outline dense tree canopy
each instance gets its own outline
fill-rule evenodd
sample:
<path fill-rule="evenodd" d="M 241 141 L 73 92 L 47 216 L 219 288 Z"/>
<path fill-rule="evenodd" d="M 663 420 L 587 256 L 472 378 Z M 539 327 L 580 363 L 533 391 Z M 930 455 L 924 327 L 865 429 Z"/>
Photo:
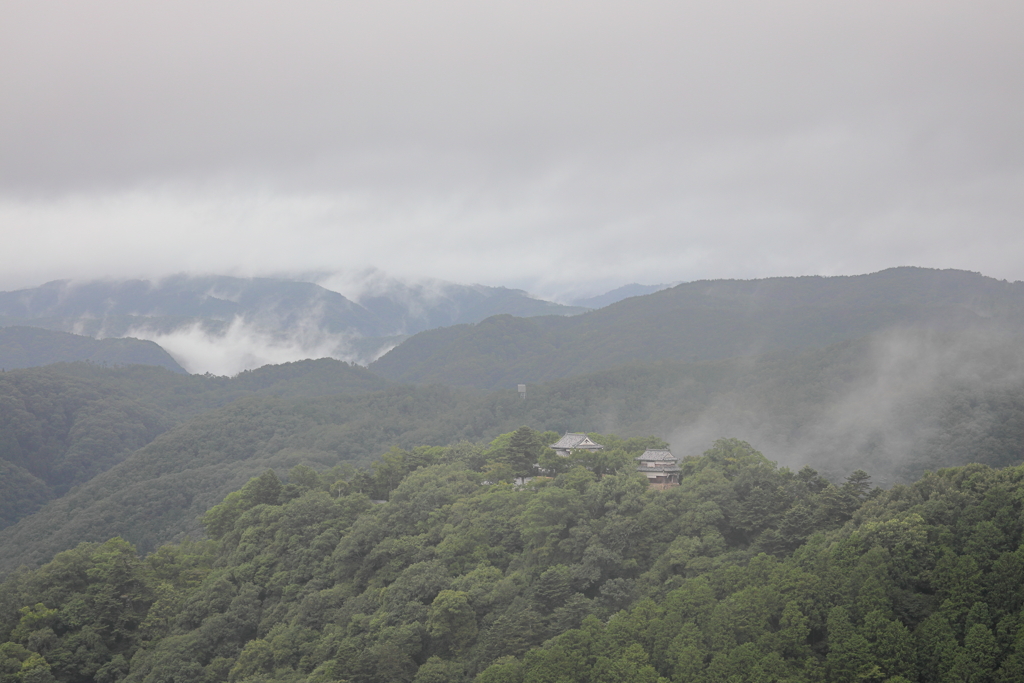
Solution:
<path fill-rule="evenodd" d="M 627 469 L 597 473 L 582 464 L 521 486 L 487 477 L 517 455 L 508 446 L 546 440 L 543 432 L 517 430 L 482 446 L 395 448 L 368 470 L 293 468 L 284 479 L 267 470 L 209 510 L 203 519 L 210 540 L 169 545 L 141 558 L 123 539 L 80 545 L 37 570 L 20 570 L 0 588 L 0 681 L 531 681 L 1010 681 L 1024 667 L 1021 622 L 1024 594 L 1024 556 L 1021 549 L 1024 468 L 995 470 L 979 465 L 943 470 L 883 493 L 861 471 L 835 485 L 808 468 L 795 472 L 777 466 L 742 441 L 720 440 L 702 456 L 684 458 L 682 485 L 669 491 L 648 491 L 642 477 Z M 643 442 L 604 437 L 606 444 L 628 451 Z"/>

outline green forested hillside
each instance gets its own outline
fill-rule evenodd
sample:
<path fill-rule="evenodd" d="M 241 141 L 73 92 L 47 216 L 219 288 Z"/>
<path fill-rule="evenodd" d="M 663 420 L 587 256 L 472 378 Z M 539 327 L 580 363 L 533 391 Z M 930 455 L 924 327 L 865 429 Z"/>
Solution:
<path fill-rule="evenodd" d="M 0 373 L 0 503 L 0 529 L 37 510 L 43 503 L 107 470 L 175 424 L 246 396 L 319 396 L 360 393 L 381 388 L 387 384 L 364 369 L 331 359 L 270 366 L 233 377 L 191 376 L 148 365 L 105 367 L 92 363 L 69 363 Z"/>
<path fill-rule="evenodd" d="M 682 554 L 682 571 L 669 572 L 660 594 L 639 602 L 605 622 L 592 619 L 520 657 L 497 662 L 476 679 L 482 683 L 554 680 L 577 681 L 617 680 L 670 681 L 922 681 L 1018 681 L 1024 668 L 1024 548 L 1021 544 L 1021 497 L 1024 468 L 994 471 L 979 465 L 945 470 L 870 498 L 841 530 L 813 536 L 793 553 L 761 554 L 741 559 L 735 555 L 712 561 L 713 571 L 684 568 L 694 561 Z"/>
<path fill-rule="evenodd" d="M 8 370 L 41 366 L 62 362 L 86 361 L 106 365 L 117 365 L 140 364 L 157 366 L 179 373 L 185 373 L 184 369 L 162 348 L 154 342 L 131 338 L 108 339 L 96 339 L 66 332 L 43 329 L 35 327 L 10 326 L 0 328 L 0 368 Z"/>
<path fill-rule="evenodd" d="M 300 463 L 329 467 L 341 463 L 366 463 L 390 444 L 446 443 L 460 439 L 467 427 L 455 420 L 457 399 L 450 390 L 410 389 L 373 393 L 354 398 L 285 401 L 281 399 L 252 397 L 205 414 L 166 433 L 118 464 L 44 507 L 41 511 L 0 532 L 0 573 L 6 573 L 23 563 L 37 564 L 83 540 L 101 540 L 120 534 L 146 550 L 198 527 L 198 517 L 211 505 L 254 475 L 271 467 L 285 470 Z"/>
<path fill-rule="evenodd" d="M 862 471 L 836 486 L 809 469 L 781 470 L 742 441 L 721 440 L 702 456 L 685 459 L 681 487 L 651 492 L 629 468 L 599 476 L 582 467 L 521 487 L 500 480 L 517 456 L 507 435 L 489 448 L 465 446 L 393 450 L 366 473 L 293 469 L 284 483 L 270 471 L 255 478 L 204 515 L 210 540 L 167 546 L 142 559 L 123 539 L 80 545 L 38 570 L 18 572 L 0 588 L 0 681 L 219 681 L 486 682 L 581 681 L 1015 681 L 1024 666 L 1022 516 L 1024 470 L 972 466 L 944 470 L 888 491 L 874 490 Z M 388 503 L 373 505 L 365 490 L 389 489 Z"/>
<path fill-rule="evenodd" d="M 248 396 L 256 395 L 283 398 L 307 398 L 342 395 L 354 395 L 383 389 L 391 384 L 360 366 L 329 358 L 323 358 L 267 366 L 242 372 L 232 377 L 205 375 L 177 375 L 149 366 L 137 365 L 109 368 L 87 363 L 68 363 L 20 371 L 24 373 L 54 373 L 83 379 L 110 387 L 159 408 L 178 421 L 190 418 Z"/>
<path fill-rule="evenodd" d="M 664 434 L 681 453 L 693 453 L 723 433 L 759 443 L 771 458 L 797 468 L 807 464 L 838 478 L 857 468 L 870 469 L 883 484 L 916 479 L 927 470 L 975 462 L 1000 467 L 1024 462 L 1024 347 L 1011 338 L 969 334 L 899 333 L 846 342 L 819 350 L 713 362 L 637 364 L 529 387 L 524 421 L 563 431 L 578 423 L 586 430 Z"/>
<path fill-rule="evenodd" d="M 47 500 L 64 494 L 72 487 L 86 481 L 120 461 L 129 453 L 145 445 L 173 423 L 161 411 L 108 386 L 53 372 L 12 372 L 0 373 L 0 528 L 5 527 L 39 508 Z"/>
<path fill-rule="evenodd" d="M 477 324 L 420 332 L 370 365 L 375 372 L 397 381 L 494 388 L 596 372 L 628 363 L 664 360 L 693 361 L 758 355 L 771 351 L 818 348 L 896 327 L 917 327 L 959 330 L 971 327 L 1024 330 L 1024 283 L 1009 283 L 963 271 L 898 268 L 867 275 L 848 277 L 808 277 L 739 281 L 705 281 L 688 283 L 645 296 L 632 298 L 577 317 L 520 319 L 500 315 Z"/>
<path fill-rule="evenodd" d="M 204 413 L 131 456 L 114 471 L 89 482 L 11 528 L 0 531 L 0 574 L 24 562 L 36 564 L 82 540 L 102 540 L 121 533 L 145 551 L 198 527 L 197 518 L 213 502 L 270 466 L 282 474 L 299 461 L 327 468 L 342 463 L 363 464 L 391 446 L 443 445 L 464 439 L 476 444 L 526 423 L 542 430 L 616 432 L 628 437 L 656 433 L 673 443 L 677 455 L 695 454 L 723 433 L 759 443 L 770 458 L 798 470 L 808 464 L 832 479 L 841 479 L 858 468 L 871 471 L 879 484 L 912 481 L 928 470 L 974 462 L 996 467 L 1021 464 L 1024 451 L 1024 348 L 1002 340 L 935 334 L 876 337 L 813 351 L 713 362 L 634 365 L 585 376 L 529 386 L 525 402 L 512 390 L 486 394 L 449 388 L 400 387 L 333 398 L 253 400 L 212 413 L 198 409 L 244 395 L 239 386 L 287 396 L 306 382 L 337 373 L 325 388 L 363 387 L 363 370 L 328 360 L 266 368 L 234 378 L 175 377 L 166 383 L 141 381 L 157 370 L 73 366 L 77 372 L 100 374 L 119 387 L 151 387 L 134 394 L 159 404 L 179 419 L 193 411 Z M 227 435 L 237 435 L 246 448 L 235 447 Z"/>

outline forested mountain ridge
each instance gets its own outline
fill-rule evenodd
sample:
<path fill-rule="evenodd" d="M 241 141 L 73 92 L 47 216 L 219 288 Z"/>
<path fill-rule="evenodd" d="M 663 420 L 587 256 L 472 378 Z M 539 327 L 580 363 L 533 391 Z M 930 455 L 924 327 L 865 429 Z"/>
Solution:
<path fill-rule="evenodd" d="M 232 377 L 208 375 L 184 375 L 168 373 L 163 369 L 141 365 L 117 367 L 103 367 L 90 363 L 61 363 L 42 368 L 25 369 L 18 372 L 25 375 L 52 374 L 79 378 L 118 389 L 139 400 L 149 402 L 171 413 L 177 421 L 189 418 L 247 396 L 263 395 L 281 398 L 310 398 L 339 395 L 352 395 L 384 389 L 392 384 L 360 366 L 329 358 L 322 358 L 266 366 L 241 372 Z"/>
<path fill-rule="evenodd" d="M 226 498 L 203 518 L 211 540 L 166 547 L 143 559 L 120 538 L 67 551 L 39 570 L 19 572 L 0 587 L 0 681 L 87 681 L 376 682 L 478 681 L 485 683 L 632 681 L 921 681 L 1014 681 L 1024 665 L 1022 517 L 1024 469 L 950 468 L 885 492 L 873 489 L 862 471 L 835 485 L 810 470 L 781 470 L 742 441 L 721 440 L 702 456 L 685 459 L 679 488 L 649 492 L 638 475 L 627 470 L 599 477 L 581 466 L 523 488 L 499 481 L 518 455 L 506 446 L 392 450 L 369 473 L 317 472 L 297 466 L 284 483 L 268 471 Z M 371 506 L 366 487 L 390 489 L 387 503 Z"/>
<path fill-rule="evenodd" d="M 1024 468 L 994 471 L 977 465 L 931 473 L 916 483 L 870 497 L 841 530 L 813 536 L 792 554 L 763 554 L 708 571 L 680 571 L 675 589 L 670 579 L 659 599 L 643 600 L 604 623 L 595 620 L 565 632 L 522 657 L 498 662 L 476 679 L 482 683 L 536 680 L 594 681 L 605 680 L 682 681 L 764 680 L 769 681 L 993 681 L 1017 681 L 1024 669 L 1024 625 L 1022 621 L 1024 565 L 1020 499 Z"/>
<path fill-rule="evenodd" d="M 729 280 L 691 282 L 644 296 L 631 298 L 592 312 L 568 318 L 545 317 L 526 319 L 498 316 L 475 324 L 432 330 L 415 335 L 374 362 L 370 368 L 391 380 L 492 388 L 584 374 L 634 362 L 712 360 L 786 350 L 818 348 L 900 326 L 960 330 L 975 327 L 1024 332 L 1024 283 L 1008 283 L 965 271 L 897 268 L 862 276 L 778 278 L 745 281 Z"/>
<path fill-rule="evenodd" d="M 808 464 L 832 479 L 841 479 L 857 468 L 870 470 L 881 485 L 912 481 L 930 470 L 977 461 L 995 467 L 1020 464 L 1024 447 L 1024 349 L 1010 337 L 903 333 L 869 338 L 812 351 L 698 363 L 665 362 L 633 365 L 529 386 L 525 401 L 513 389 L 488 393 L 439 387 L 382 386 L 367 370 L 328 359 L 263 368 L 232 379 L 177 375 L 145 367 L 106 369 L 84 364 L 61 367 L 107 383 L 179 420 L 197 419 L 165 434 L 159 443 L 129 456 L 117 471 L 96 478 L 0 534 L 0 574 L 23 562 L 37 565 L 80 540 L 102 540 L 121 533 L 145 551 L 198 527 L 197 517 L 213 502 L 269 466 L 281 473 L 301 461 L 324 468 L 344 463 L 360 466 L 391 446 L 439 446 L 463 439 L 477 444 L 524 423 L 561 434 L 567 431 L 615 432 L 627 437 L 658 434 L 675 444 L 677 455 L 693 454 L 724 433 L 762 444 L 769 458 L 796 469 Z M 225 434 L 238 433 L 251 447 L 229 456 Z M 245 396 L 274 397 L 215 412 L 207 411 Z M 315 389 L 343 393 L 344 397 L 300 398 Z M 265 425 L 278 425 L 258 441 Z"/>
<path fill-rule="evenodd" d="M 791 467 L 811 466 L 837 479 L 856 469 L 868 469 L 886 486 L 919 478 L 926 471 L 978 461 L 993 467 L 1021 464 L 1024 453 L 1024 349 L 1013 336 L 897 332 L 884 334 L 809 351 L 771 354 L 752 358 L 688 363 L 671 361 L 628 365 L 595 373 L 528 386 L 522 421 L 558 430 L 614 431 L 632 436 L 648 433 L 663 434 L 682 454 L 692 454 L 724 432 L 761 444 L 772 459 Z"/>
<path fill-rule="evenodd" d="M 0 373 L 0 529 L 35 511 L 46 501 L 64 494 L 72 487 L 86 481 L 120 461 L 129 453 L 145 445 L 173 424 L 161 411 L 110 387 L 52 372 L 12 372 Z"/>
<path fill-rule="evenodd" d="M 42 366 L 60 362 L 86 361 L 106 365 L 121 365 L 140 364 L 157 366 L 179 373 L 186 372 L 163 348 L 151 341 L 130 338 L 98 339 L 70 333 L 25 326 L 0 327 L 0 368 L 8 370 Z"/>
<path fill-rule="evenodd" d="M 939 325 L 956 328 L 994 323 L 1019 331 L 1024 328 L 1024 284 L 997 281 L 972 272 L 898 268 L 863 276 L 780 278 L 692 282 L 621 301 L 583 316 L 564 317 L 584 310 L 535 299 L 518 290 L 444 283 L 412 286 L 394 282 L 366 291 L 357 302 L 312 283 L 265 278 L 176 276 L 157 282 L 52 282 L 35 289 L 0 293 L 0 323 L 81 332 L 94 336 L 117 337 L 131 334 L 177 345 L 179 355 L 196 342 L 231 344 L 248 340 L 312 357 L 330 355 L 368 362 L 387 349 L 399 345 L 374 364 L 374 370 L 391 379 L 492 388 L 592 372 L 628 362 L 717 359 L 776 350 L 819 347 L 901 325 Z M 12 346 L 11 364 L 24 365 L 87 357 L 30 353 L 39 343 Z M 113 362 L 146 362 L 178 367 L 174 360 L 124 356 L 124 350 Z"/>
<path fill-rule="evenodd" d="M 0 575 L 22 564 L 37 564 L 83 540 L 102 540 L 119 534 L 148 551 L 180 534 L 199 531 L 198 519 L 206 509 L 254 475 L 273 467 L 284 471 L 297 464 L 327 467 L 342 464 L 365 464 L 390 445 L 442 444 L 468 437 L 474 426 L 467 423 L 466 399 L 447 389 L 397 388 L 351 396 L 288 400 L 254 396 L 206 413 L 168 431 L 118 464 L 0 533 Z"/>
<path fill-rule="evenodd" d="M 207 411 L 247 396 L 323 396 L 360 393 L 384 388 L 387 383 L 360 367 L 329 359 L 268 367 L 243 373 L 234 378 L 180 375 L 158 367 L 139 365 L 107 367 L 86 363 L 61 364 L 0 373 L 0 530 L 37 510 L 40 506 L 113 466 L 172 426 Z M 50 531 L 42 528 L 44 538 Z"/>

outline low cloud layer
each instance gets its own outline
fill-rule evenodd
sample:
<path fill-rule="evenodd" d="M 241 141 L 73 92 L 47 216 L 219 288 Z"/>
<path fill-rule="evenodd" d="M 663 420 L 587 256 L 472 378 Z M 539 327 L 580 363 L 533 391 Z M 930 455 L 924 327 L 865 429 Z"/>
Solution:
<path fill-rule="evenodd" d="M 678 428 L 671 437 L 674 450 L 682 454 L 698 454 L 717 438 L 729 435 L 747 440 L 771 459 L 797 469 L 807 464 L 836 478 L 859 468 L 869 471 L 880 484 L 919 477 L 923 470 L 975 461 L 984 463 L 993 453 L 1010 458 L 998 440 L 1021 426 L 1008 423 L 1021 417 L 1014 403 L 1024 387 L 1024 356 L 1018 335 L 991 329 L 950 334 L 920 329 L 897 329 L 876 336 L 866 348 L 833 365 L 820 366 L 809 357 L 801 375 L 805 384 L 797 387 L 778 377 L 767 377 L 763 385 L 725 394 L 689 423 Z M 1012 462 L 986 462 L 991 465 L 1004 465 Z"/>
<path fill-rule="evenodd" d="M 272 333 L 237 316 L 223 331 L 206 330 L 200 322 L 168 332 L 161 332 L 143 327 L 131 329 L 126 336 L 153 341 L 160 345 L 189 373 L 233 376 L 245 370 L 306 359 L 330 357 L 349 362 L 364 361 L 352 345 L 352 338 L 346 335 L 328 333 L 315 327 L 299 327 L 283 333 Z"/>
<path fill-rule="evenodd" d="M 1024 91 L 1013 85 L 1024 81 L 1024 5 L 1009 1 L 822 4 L 808 0 L 675 3 L 426 3 L 249 2 L 148 4 L 101 0 L 89 4 L 9 2 L 0 11 L 0 224 L 4 229 L 0 287 L 8 290 L 66 277 L 152 277 L 183 271 L 254 275 L 378 268 L 398 276 L 521 287 L 548 297 L 592 294 L 632 281 L 651 283 L 715 277 L 861 273 L 897 265 L 965 268 L 1008 279 L 1023 279 L 1021 218 L 1024 204 Z"/>

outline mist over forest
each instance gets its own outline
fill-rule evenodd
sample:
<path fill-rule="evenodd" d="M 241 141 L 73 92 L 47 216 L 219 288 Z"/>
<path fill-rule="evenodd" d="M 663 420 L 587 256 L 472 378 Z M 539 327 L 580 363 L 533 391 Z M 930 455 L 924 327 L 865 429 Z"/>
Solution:
<path fill-rule="evenodd" d="M 0 638 L 0 681 L 458 681 L 607 680 L 694 681 L 1011 681 L 1022 668 L 1024 402 L 1024 286 L 964 271 L 898 268 L 860 276 L 707 281 L 616 290 L 587 310 L 535 299 L 518 290 L 436 284 L 430 288 L 385 282 L 351 297 L 307 281 L 182 276 L 160 281 L 59 282 L 0 297 Z M 637 460 L 649 448 L 674 458 L 677 484 L 652 488 Z M 557 455 L 550 446 L 565 433 L 587 434 L 600 448 Z"/>
<path fill-rule="evenodd" d="M 426 280 L 408 284 L 375 270 L 343 278 L 336 274 L 316 277 L 333 290 L 314 282 L 285 279 L 179 275 L 153 281 L 137 280 L 54 281 L 35 288 L 0 293 L 0 323 L 6 326 L 27 325 L 99 338 L 130 338 L 154 341 L 169 352 L 188 372 L 230 375 L 264 365 L 311 358 L 329 357 L 366 364 L 418 331 L 442 326 L 477 321 L 500 312 L 524 316 L 575 314 L 587 309 L 539 300 L 520 290 Z M 352 299 L 335 290 L 344 289 Z"/>
<path fill-rule="evenodd" d="M 525 381 L 530 399 L 518 412 L 538 429 L 597 431 L 627 435 L 660 434 L 684 453 L 697 453 L 722 435 L 743 438 L 780 464 L 797 467 L 807 464 L 840 477 L 864 467 L 882 484 L 919 476 L 926 468 L 957 464 L 961 460 L 1008 464 L 1022 428 L 1017 416 L 1023 364 L 1019 341 L 1024 331 L 1024 287 L 968 272 L 899 268 L 864 276 L 693 282 L 638 295 L 636 287 L 621 288 L 605 297 L 613 303 L 591 310 L 541 301 L 514 290 L 432 283 L 409 286 L 381 275 L 346 288 L 352 299 L 313 283 L 287 280 L 181 276 L 159 281 L 56 282 L 36 289 L 0 293 L 0 359 L 6 369 L 80 360 L 106 367 L 142 363 L 193 372 L 192 382 L 228 385 L 241 381 L 257 363 L 276 358 L 290 368 L 304 357 L 333 357 L 354 370 L 360 363 L 379 386 L 440 385 L 468 389 L 459 396 L 499 396 Z M 164 345 L 169 354 L 130 336 L 140 329 Z M 96 339 L 55 330 L 90 332 Z M 209 372 L 208 367 L 233 369 L 232 373 Z M 477 429 L 473 439 L 491 435 Z"/>

